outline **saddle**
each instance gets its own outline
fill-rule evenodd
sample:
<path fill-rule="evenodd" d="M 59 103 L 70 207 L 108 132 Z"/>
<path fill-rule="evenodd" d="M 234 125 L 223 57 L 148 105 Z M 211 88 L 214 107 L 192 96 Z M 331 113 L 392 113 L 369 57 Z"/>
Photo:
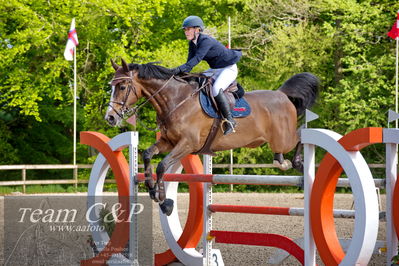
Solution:
<path fill-rule="evenodd" d="M 216 136 L 218 128 L 221 127 L 221 123 L 223 118 L 220 113 L 218 109 L 217 105 L 211 92 L 214 80 L 208 77 L 199 77 L 198 80 L 199 88 L 202 88 L 199 97 L 201 106 L 203 110 L 206 114 L 214 119 L 213 123 L 204 145 L 201 149 L 193 154 L 208 154 L 214 156 L 216 155 L 210 148 Z M 241 118 L 250 115 L 251 109 L 247 101 L 243 97 L 245 92 L 241 85 L 235 80 L 224 92 L 225 95 L 229 103 L 232 115 L 235 118 Z"/>
<path fill-rule="evenodd" d="M 241 118 L 250 115 L 251 109 L 247 101 L 243 98 L 245 92 L 242 86 L 235 80 L 224 92 L 230 106 L 231 111 L 233 118 Z M 222 118 L 219 111 L 216 103 L 211 93 L 211 89 L 213 85 L 214 80 L 210 78 L 203 78 L 198 82 L 201 89 L 199 98 L 201 106 L 204 112 L 209 116 L 215 118 Z"/>

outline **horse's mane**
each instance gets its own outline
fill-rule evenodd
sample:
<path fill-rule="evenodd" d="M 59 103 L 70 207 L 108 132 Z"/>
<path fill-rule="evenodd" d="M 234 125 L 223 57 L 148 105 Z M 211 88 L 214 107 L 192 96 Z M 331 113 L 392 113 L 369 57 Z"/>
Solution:
<path fill-rule="evenodd" d="M 129 66 L 129 70 L 134 70 L 138 72 L 138 77 L 142 79 L 153 79 L 151 78 L 158 79 L 168 80 L 173 74 L 172 70 L 159 65 L 155 65 L 155 63 L 140 64 L 136 64 L 132 63 L 127 66 Z"/>
<path fill-rule="evenodd" d="M 132 63 L 128 65 L 129 69 L 129 70 L 133 70 L 138 72 L 138 77 L 142 79 L 159 79 L 166 80 L 172 77 L 173 73 L 172 69 L 167 68 L 159 65 L 157 65 L 153 62 L 149 62 L 151 63 L 143 64 L 138 64 Z M 198 76 L 198 74 L 192 74 L 185 73 L 183 79 L 188 82 L 195 80 Z M 183 74 L 179 74 L 178 76 L 182 75 Z"/>

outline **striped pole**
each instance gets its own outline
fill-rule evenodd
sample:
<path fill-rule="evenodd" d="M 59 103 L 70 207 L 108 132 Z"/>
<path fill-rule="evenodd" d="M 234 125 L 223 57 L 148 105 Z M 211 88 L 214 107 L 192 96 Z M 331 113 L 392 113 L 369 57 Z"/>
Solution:
<path fill-rule="evenodd" d="M 164 176 L 164 181 L 173 182 L 183 182 L 190 183 L 194 182 L 218 184 L 236 184 L 259 185 L 293 186 L 303 187 L 303 176 L 289 176 L 267 175 L 224 175 L 216 174 L 218 175 L 206 174 L 170 174 L 166 173 Z M 339 178 L 337 185 L 337 187 L 350 187 L 349 179 L 345 178 Z M 374 179 L 375 187 L 385 188 L 385 179 Z M 140 182 L 144 182 L 145 178 L 143 173 L 139 173 L 137 176 L 137 180 Z M 156 174 L 153 174 L 153 178 L 156 179 Z"/>
<path fill-rule="evenodd" d="M 296 216 L 304 216 L 304 208 L 286 207 L 264 206 L 255 206 L 233 205 L 213 204 L 208 207 L 209 211 L 214 213 L 218 212 L 229 213 L 237 213 L 256 214 L 273 215 Z M 334 218 L 355 218 L 355 210 L 333 209 Z M 380 212 L 380 219 L 385 219 L 385 212 Z"/>

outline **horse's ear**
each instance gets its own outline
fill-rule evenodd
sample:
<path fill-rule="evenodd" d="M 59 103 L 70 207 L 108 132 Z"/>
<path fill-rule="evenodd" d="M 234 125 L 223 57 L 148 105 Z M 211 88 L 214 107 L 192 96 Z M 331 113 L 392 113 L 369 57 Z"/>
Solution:
<path fill-rule="evenodd" d="M 123 69 L 125 72 L 129 72 L 129 68 L 128 65 L 124 59 L 122 58 L 121 60 Z"/>
<path fill-rule="evenodd" d="M 115 71 L 120 67 L 112 60 L 114 59 L 110 59 L 112 65 Z"/>

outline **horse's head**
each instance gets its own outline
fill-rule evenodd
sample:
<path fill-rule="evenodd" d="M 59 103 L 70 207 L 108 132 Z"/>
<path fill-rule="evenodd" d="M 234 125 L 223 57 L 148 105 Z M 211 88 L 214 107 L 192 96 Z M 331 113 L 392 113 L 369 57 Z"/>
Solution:
<path fill-rule="evenodd" d="M 119 126 L 121 123 L 126 112 L 129 111 L 131 105 L 135 104 L 141 96 L 141 92 L 134 80 L 133 72 L 129 70 L 127 63 L 122 59 L 122 66 L 118 66 L 111 58 L 112 65 L 115 70 L 115 75 L 110 83 L 112 90 L 110 98 L 109 107 L 105 115 L 105 120 L 112 126 Z"/>

